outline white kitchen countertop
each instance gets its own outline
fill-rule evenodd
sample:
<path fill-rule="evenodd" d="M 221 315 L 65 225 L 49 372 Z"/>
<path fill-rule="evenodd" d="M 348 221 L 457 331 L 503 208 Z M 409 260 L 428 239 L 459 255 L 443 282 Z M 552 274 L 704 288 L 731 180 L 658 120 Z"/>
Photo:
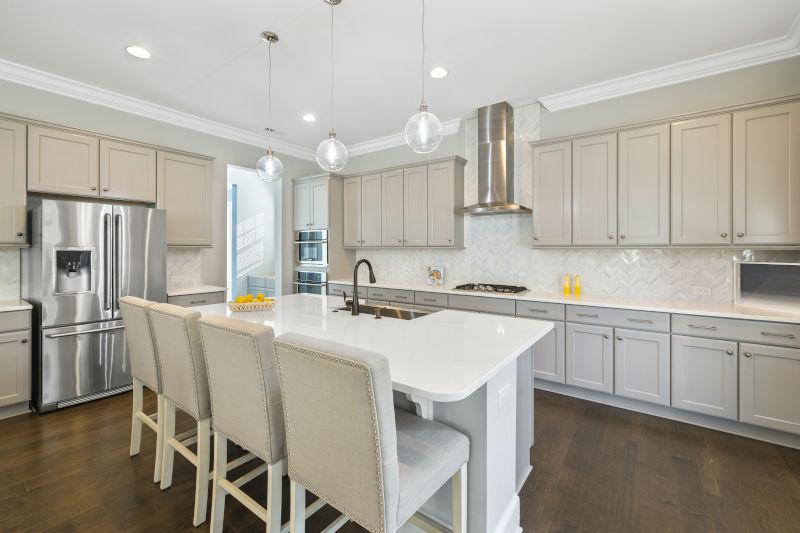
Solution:
<path fill-rule="evenodd" d="M 28 310 L 33 309 L 31 304 L 21 299 L 14 299 L 12 300 L 0 300 L 0 313 L 6 312 Z"/>
<path fill-rule="evenodd" d="M 739 305 L 731 303 L 693 302 L 665 299 L 656 299 L 593 295 L 565 296 L 560 292 L 530 291 L 522 295 L 497 294 L 455 290 L 446 286 L 437 286 L 420 283 L 390 282 L 379 282 L 372 284 L 359 280 L 359 287 L 370 286 L 380 288 L 442 293 L 539 302 L 582 305 L 589 306 L 704 316 L 768 321 L 800 324 L 800 309 L 796 314 L 785 310 Z M 352 279 L 329 280 L 329 284 L 341 284 L 352 285 Z"/>
<path fill-rule="evenodd" d="M 465 399 L 555 327 L 552 322 L 448 310 L 444 310 L 411 320 L 384 318 L 377 320 L 370 313 L 354 317 L 347 311 L 333 311 L 342 304 L 341 298 L 306 294 L 277 296 L 275 309 L 269 311 L 231 312 L 224 303 L 191 308 L 205 315 L 221 315 L 273 327 L 276 335 L 293 332 L 374 351 L 388 357 L 394 390 L 439 402 L 451 402 Z"/>
<path fill-rule="evenodd" d="M 167 288 L 167 296 L 178 296 L 216 292 L 223 292 L 228 291 L 226 287 L 213 286 L 209 285 L 197 285 L 197 286 L 174 288 Z"/>

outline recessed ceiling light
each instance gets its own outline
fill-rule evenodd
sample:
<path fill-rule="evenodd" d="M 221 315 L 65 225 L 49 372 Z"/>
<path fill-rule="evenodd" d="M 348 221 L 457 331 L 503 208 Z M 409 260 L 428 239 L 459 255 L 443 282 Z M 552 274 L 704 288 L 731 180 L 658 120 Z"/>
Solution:
<path fill-rule="evenodd" d="M 140 46 L 136 46 L 132 45 L 127 47 L 126 50 L 129 54 L 137 58 L 142 59 L 147 59 L 151 58 L 151 53 L 146 49 Z"/>
<path fill-rule="evenodd" d="M 316 120 L 316 116 L 310 113 L 307 113 L 303 115 L 302 119 L 307 122 L 315 122 Z"/>
<path fill-rule="evenodd" d="M 436 67 L 431 70 L 430 75 L 433 78 L 440 79 L 438 78 L 443 78 L 447 76 L 448 72 L 445 68 L 441 67 Z"/>

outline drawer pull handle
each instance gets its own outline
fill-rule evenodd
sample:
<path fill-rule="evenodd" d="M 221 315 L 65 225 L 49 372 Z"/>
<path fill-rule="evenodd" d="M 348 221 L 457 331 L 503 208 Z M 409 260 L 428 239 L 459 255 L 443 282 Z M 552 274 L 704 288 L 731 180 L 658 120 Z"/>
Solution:
<path fill-rule="evenodd" d="M 734 351 L 733 353 L 733 350 L 726 350 L 726 353 L 729 355 L 733 355 Z"/>
<path fill-rule="evenodd" d="M 373 296 L 378 297 L 382 297 L 384 296 L 383 293 L 373 293 Z"/>
<path fill-rule="evenodd" d="M 766 336 L 785 338 L 794 339 L 796 335 L 792 334 L 789 334 L 775 333 L 763 331 L 762 330 L 761 335 Z"/>
<path fill-rule="evenodd" d="M 620 341 L 624 340 L 623 339 L 623 337 L 621 336 L 617 336 L 616 339 Z"/>
<path fill-rule="evenodd" d="M 687 325 L 691 328 L 698 329 L 705 329 L 717 331 L 715 330 L 719 329 L 715 326 L 700 325 L 692 324 Z"/>
<path fill-rule="evenodd" d="M 436 302 L 436 299 L 432 298 L 423 298 L 423 301 L 430 302 Z"/>
<path fill-rule="evenodd" d="M 599 318 L 599 315 L 595 314 L 576 313 L 577 316 L 592 318 Z"/>
<path fill-rule="evenodd" d="M 652 324 L 653 322 L 653 320 L 648 319 L 644 319 L 628 318 L 628 321 L 638 323 L 643 323 Z"/>
<path fill-rule="evenodd" d="M 749 358 L 752 357 L 752 353 L 748 352 L 745 352 L 744 355 Z"/>
<path fill-rule="evenodd" d="M 546 313 L 549 311 L 545 309 L 528 308 L 530 309 L 527 309 L 531 312 L 540 313 Z"/>
<path fill-rule="evenodd" d="M 195 304 L 206 303 L 207 300 L 203 299 L 204 300 L 194 300 L 190 301 L 190 304 Z"/>

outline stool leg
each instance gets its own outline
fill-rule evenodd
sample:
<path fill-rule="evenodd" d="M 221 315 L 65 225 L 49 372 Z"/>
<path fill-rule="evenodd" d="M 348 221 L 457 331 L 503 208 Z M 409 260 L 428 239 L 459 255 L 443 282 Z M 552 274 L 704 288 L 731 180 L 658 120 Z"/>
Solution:
<path fill-rule="evenodd" d="M 142 420 L 136 415 L 143 410 L 143 386 L 140 380 L 133 378 L 133 384 L 132 389 L 133 395 L 132 422 L 130 446 L 130 456 L 134 456 L 139 454 L 140 448 L 142 428 Z"/>
<path fill-rule="evenodd" d="M 212 500 L 210 533 L 222 533 L 225 508 L 225 498 L 227 493 L 224 488 L 219 485 L 220 481 L 226 479 L 227 469 L 227 438 L 223 435 L 215 431 L 214 434 L 214 474 Z"/>
<path fill-rule="evenodd" d="M 164 399 L 162 395 L 158 395 L 157 400 L 157 427 L 155 465 L 154 472 L 154 483 L 159 483 L 161 479 L 163 456 L 164 452 L 163 448 L 164 422 Z"/>
<path fill-rule="evenodd" d="M 209 479 L 210 447 L 210 436 L 211 418 L 197 422 L 197 453 L 196 486 L 194 517 L 193 525 L 197 526 L 206 521 L 207 515 L 207 506 Z"/>
<path fill-rule="evenodd" d="M 266 529 L 267 533 L 279 533 L 281 529 L 282 493 L 282 484 L 283 470 L 285 459 L 283 459 L 273 464 L 268 464 L 268 488 L 267 527 Z"/>
<path fill-rule="evenodd" d="M 305 533 L 305 489 L 300 485 L 293 481 L 290 481 L 290 533 Z"/>
<path fill-rule="evenodd" d="M 164 397 L 164 409 L 163 413 L 164 419 L 164 425 L 163 446 L 162 469 L 160 487 L 163 490 L 171 486 L 173 470 L 174 456 L 175 450 L 169 442 L 169 438 L 175 436 L 175 404 Z"/>
<path fill-rule="evenodd" d="M 453 533 L 465 533 L 467 530 L 467 463 L 465 463 L 455 475 L 451 478 L 452 492 L 452 513 Z"/>

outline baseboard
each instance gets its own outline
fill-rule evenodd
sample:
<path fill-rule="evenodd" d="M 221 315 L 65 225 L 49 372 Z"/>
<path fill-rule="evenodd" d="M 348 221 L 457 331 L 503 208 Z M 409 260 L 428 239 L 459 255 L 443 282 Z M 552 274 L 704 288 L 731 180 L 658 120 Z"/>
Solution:
<path fill-rule="evenodd" d="M 508 503 L 493 533 L 518 533 L 521 531 L 520 522 L 520 500 L 518 494 L 514 494 L 513 498 Z"/>
<path fill-rule="evenodd" d="M 775 430 L 701 414 L 670 407 L 658 405 L 581 388 L 542 380 L 534 379 L 534 388 L 590 401 L 668 419 L 767 442 L 800 450 L 800 436 Z"/>
<path fill-rule="evenodd" d="M 2 407 L 0 407 L 0 420 L 24 414 L 31 412 L 28 400 L 24 402 L 20 403 Z"/>

